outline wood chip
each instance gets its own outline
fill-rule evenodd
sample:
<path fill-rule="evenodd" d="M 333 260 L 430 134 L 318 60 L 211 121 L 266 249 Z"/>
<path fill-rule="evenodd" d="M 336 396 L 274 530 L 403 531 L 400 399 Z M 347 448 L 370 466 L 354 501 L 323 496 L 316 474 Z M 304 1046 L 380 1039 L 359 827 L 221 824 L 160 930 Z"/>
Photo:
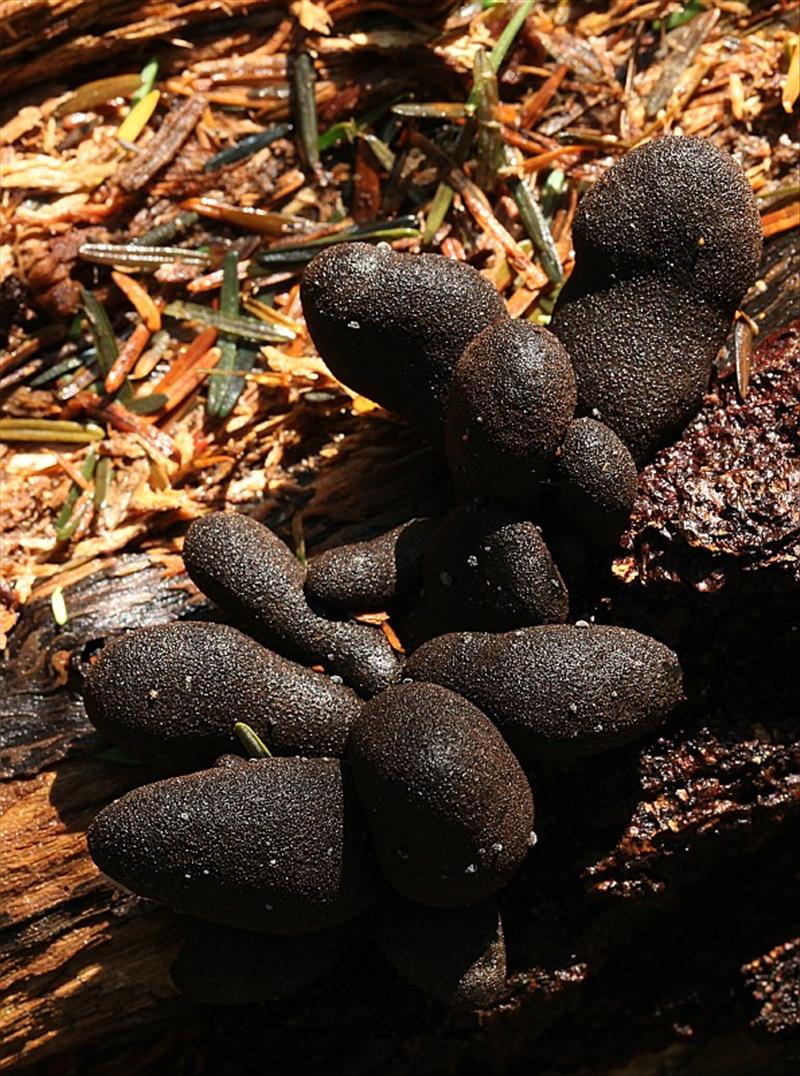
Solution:
<path fill-rule="evenodd" d="M 199 121 L 208 103 L 207 98 L 200 94 L 194 94 L 164 119 L 158 131 L 139 151 L 132 161 L 120 171 L 118 182 L 123 189 L 130 192 L 141 190 L 168 163 L 174 158 Z"/>

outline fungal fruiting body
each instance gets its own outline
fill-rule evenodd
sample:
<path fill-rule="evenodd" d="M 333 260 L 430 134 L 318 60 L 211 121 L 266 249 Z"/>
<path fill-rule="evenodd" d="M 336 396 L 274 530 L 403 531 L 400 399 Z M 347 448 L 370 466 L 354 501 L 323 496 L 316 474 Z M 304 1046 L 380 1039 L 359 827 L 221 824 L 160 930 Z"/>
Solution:
<path fill-rule="evenodd" d="M 311 602 L 335 611 L 385 611 L 406 600 L 419 586 L 423 554 L 436 525 L 433 520 L 421 518 L 411 520 L 371 539 L 339 546 L 312 556 L 308 562 L 305 584 L 306 595 Z"/>
<path fill-rule="evenodd" d="M 576 403 L 575 377 L 566 350 L 553 334 L 526 321 L 506 319 L 491 324 L 470 342 L 455 367 L 447 408 L 446 433 L 448 459 L 456 486 L 467 493 L 534 506 L 539 495 L 540 484 L 573 416 Z"/>
<path fill-rule="evenodd" d="M 404 897 L 431 906 L 447 907 L 474 903 L 501 888 L 517 870 L 529 849 L 533 822 L 533 798 L 526 776 L 498 731 L 476 707 L 458 695 L 434 684 L 403 684 L 391 688 L 367 703 L 349 733 L 347 752 L 380 869 L 393 888 Z"/>
<path fill-rule="evenodd" d="M 300 934 L 324 929 L 352 919 L 372 903 L 378 891 L 378 882 L 363 823 L 339 760 L 294 758 L 255 759 L 242 765 L 217 767 L 184 776 L 171 777 L 133 790 L 100 811 L 89 829 L 88 840 L 93 860 L 106 875 L 133 891 L 186 913 L 224 925 L 275 934 Z"/>
<path fill-rule="evenodd" d="M 338 244 L 317 255 L 304 272 L 301 293 L 304 315 L 313 342 L 329 369 L 342 383 L 421 427 L 435 443 L 441 440 L 444 409 L 455 366 L 466 346 L 485 327 L 507 316 L 503 301 L 493 287 L 474 268 L 436 254 L 414 255 L 394 252 L 387 246 L 355 242 Z"/>
<path fill-rule="evenodd" d="M 514 508 L 495 504 L 473 503 L 458 507 L 444 519 L 434 534 L 424 558 L 422 591 L 410 612 L 409 632 L 412 644 L 455 630 L 501 631 L 524 625 L 566 621 L 569 601 L 565 585 L 537 526 Z"/>
<path fill-rule="evenodd" d="M 370 914 L 368 924 L 369 933 L 386 959 L 412 983 L 452 1008 L 467 1010 L 486 1009 L 497 1001 L 505 985 L 506 975 L 506 952 L 502 920 L 496 901 L 490 899 L 465 907 L 443 909 L 427 907 L 403 901 L 395 901 L 379 906 Z"/>
<path fill-rule="evenodd" d="M 360 699 L 350 688 L 273 653 L 231 626 L 205 622 L 185 622 L 147 627 L 128 633 L 106 646 L 89 670 L 85 681 L 84 700 L 91 722 L 115 742 L 137 754 L 164 756 L 184 766 L 200 761 L 210 764 L 218 754 L 235 747 L 234 722 L 248 723 L 275 754 L 342 755 L 349 725 L 360 709 Z"/>
<path fill-rule="evenodd" d="M 520 757 L 531 760 L 589 755 L 628 742 L 659 726 L 682 698 L 681 670 L 676 654 L 650 637 L 626 628 L 597 625 L 574 626 L 565 624 L 534 627 L 498 635 L 469 634 L 439 637 L 420 647 L 407 662 L 405 674 L 419 681 L 439 683 L 473 702 L 494 722 Z"/>
<path fill-rule="evenodd" d="M 371 696 L 399 678 L 400 662 L 383 632 L 369 625 L 323 617 L 309 606 L 304 591 L 305 571 L 298 558 L 271 530 L 250 517 L 237 513 L 214 512 L 193 522 L 186 533 L 183 556 L 189 576 L 206 595 L 253 630 L 262 642 L 292 659 L 320 665 L 341 678 L 361 694 Z"/>
<path fill-rule="evenodd" d="M 630 452 L 614 431 L 595 419 L 584 417 L 570 422 L 560 447 L 553 474 L 553 488 L 559 517 L 571 528 L 594 544 L 616 539 L 628 520 L 638 486 L 636 465 Z"/>
<path fill-rule="evenodd" d="M 281 757 L 249 761 L 228 753 L 212 768 L 138 788 L 101 811 L 89 831 L 90 850 L 101 870 L 135 892 L 214 925 L 195 927 L 173 972 L 177 984 L 196 997 L 222 1003 L 281 996 L 329 968 L 347 943 L 341 925 L 358 919 L 391 962 L 413 982 L 449 1005 L 471 1008 L 495 1003 L 506 980 L 503 926 L 492 898 L 519 870 L 532 844 L 533 795 L 522 765 L 591 756 L 655 730 L 682 699 L 681 665 L 668 646 L 626 627 L 566 623 L 569 595 L 537 521 L 539 514 L 558 561 L 577 579 L 623 528 L 636 492 L 636 466 L 680 428 L 696 407 L 736 306 L 756 273 L 761 241 L 755 202 L 738 165 L 707 142 L 666 137 L 635 150 L 613 167 L 580 204 L 575 220 L 576 268 L 559 298 L 550 332 L 511 318 L 490 284 L 472 268 L 436 255 L 407 255 L 361 243 L 343 243 L 318 254 L 305 271 L 301 296 L 310 335 L 332 372 L 349 386 L 417 424 L 448 456 L 457 504 L 438 521 L 417 518 L 376 537 L 314 556 L 308 571 L 276 535 L 249 516 L 216 512 L 191 523 L 183 550 L 192 580 L 246 632 L 216 624 L 179 624 L 136 631 L 107 648 L 87 675 L 86 708 L 99 730 L 135 750 L 183 762 L 231 750 L 233 722 L 246 722 Z M 411 653 L 404 665 L 383 631 L 347 616 L 389 612 Z M 282 935 L 271 948 L 246 932 Z"/>
<path fill-rule="evenodd" d="M 713 361 L 724 342 L 738 304 L 756 278 L 763 238 L 755 199 L 744 172 L 731 157 L 700 138 L 663 137 L 630 152 L 614 165 L 580 201 L 574 221 L 575 268 L 559 296 L 550 327 L 569 352 L 577 382 L 579 412 L 601 420 L 620 436 L 640 464 L 680 431 L 697 407 L 707 386 Z"/>

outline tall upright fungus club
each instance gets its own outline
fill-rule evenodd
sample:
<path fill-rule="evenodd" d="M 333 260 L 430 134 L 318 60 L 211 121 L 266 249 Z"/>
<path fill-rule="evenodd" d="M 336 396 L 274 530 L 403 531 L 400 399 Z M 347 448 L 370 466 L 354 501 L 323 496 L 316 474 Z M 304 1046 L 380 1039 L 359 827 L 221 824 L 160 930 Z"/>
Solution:
<path fill-rule="evenodd" d="M 709 381 L 712 364 L 725 340 L 733 316 L 747 289 L 755 282 L 761 254 L 762 234 L 756 201 L 745 174 L 732 157 L 700 138 L 664 137 L 632 151 L 613 166 L 580 202 L 574 222 L 575 267 L 558 300 L 550 327 L 569 351 L 577 382 L 579 411 L 609 425 L 630 449 L 639 465 L 677 434 L 697 408 Z"/>

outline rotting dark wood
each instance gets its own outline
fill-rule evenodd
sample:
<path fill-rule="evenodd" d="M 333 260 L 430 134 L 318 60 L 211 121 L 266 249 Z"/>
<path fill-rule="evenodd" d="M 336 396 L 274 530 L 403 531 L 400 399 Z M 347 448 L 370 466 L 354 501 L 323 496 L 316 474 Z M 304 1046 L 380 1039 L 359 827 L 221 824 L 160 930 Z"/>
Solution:
<path fill-rule="evenodd" d="M 769 333 L 784 326 L 798 311 L 798 292 L 800 288 L 800 233 L 796 228 L 769 240 L 765 244 L 757 285 L 752 288 L 743 301 L 743 308 L 755 321 L 759 327 L 760 335 L 755 345 Z"/>
<path fill-rule="evenodd" d="M 276 26 L 286 15 L 286 4 L 273 0 L 225 0 L 224 7 L 199 0 L 81 0 L 1 0 L 0 5 L 0 89 L 9 92 L 57 78 L 64 78 L 89 65 L 114 64 L 123 55 L 127 58 L 132 51 L 156 47 L 169 66 L 179 70 L 187 49 L 183 43 L 189 34 L 195 43 L 194 56 L 214 55 L 214 39 L 223 34 L 233 39 L 236 46 L 243 52 L 256 45 L 266 29 Z M 405 9 L 409 19 L 432 21 L 442 17 L 456 1 L 405 0 L 397 9 Z M 348 4 L 338 4 L 337 17 L 346 17 L 384 6 L 367 0 L 355 0 Z"/>
<path fill-rule="evenodd" d="M 31 602 L 12 637 L 0 671 L 0 776 L 18 778 L 36 774 L 63 758 L 92 734 L 78 690 L 80 667 L 112 634 L 128 629 L 176 619 L 205 602 L 184 575 L 166 577 L 163 567 L 144 554 L 126 554 L 110 560 L 104 569 L 67 589 L 69 621 L 62 629 L 54 622 L 49 596 Z"/>
<path fill-rule="evenodd" d="M 787 598 L 792 596 L 791 582 L 800 587 L 800 410 L 800 320 L 766 337 L 757 353 L 761 366 L 754 369 L 747 399 L 739 401 L 733 377 L 722 383 L 677 443 L 664 449 L 640 474 L 638 498 L 624 542 L 632 554 L 619 559 L 614 569 L 624 578 L 640 577 L 654 583 L 677 581 L 708 593 L 724 588 L 734 577 L 773 570 L 786 576 Z"/>
<path fill-rule="evenodd" d="M 778 1033 L 792 1029 L 796 1026 L 797 1011 L 800 1006 L 800 938 L 796 938 L 778 946 L 763 954 L 741 969 L 746 979 L 747 986 L 759 1008 L 755 1022 L 758 1027 L 773 1033 Z"/>
<path fill-rule="evenodd" d="M 0 949 L 4 1065 L 66 1048 L 115 1029 L 124 1030 L 156 1011 L 174 994 L 165 974 L 164 955 L 175 948 L 177 937 L 174 918 L 159 910 L 145 916 L 125 910 L 131 899 L 114 892 L 102 881 L 87 855 L 84 829 L 100 805 L 142 780 L 133 766 L 110 766 L 84 759 L 3 787 L 0 797 L 5 844 Z"/>

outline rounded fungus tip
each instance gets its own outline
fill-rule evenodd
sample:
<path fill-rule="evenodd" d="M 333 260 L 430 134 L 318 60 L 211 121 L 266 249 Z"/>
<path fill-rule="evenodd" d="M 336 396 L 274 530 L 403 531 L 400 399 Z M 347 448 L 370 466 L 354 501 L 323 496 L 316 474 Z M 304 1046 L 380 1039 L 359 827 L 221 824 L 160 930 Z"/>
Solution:
<path fill-rule="evenodd" d="M 677 433 L 694 413 L 708 384 L 713 361 L 724 342 L 736 308 L 756 278 L 762 247 L 761 226 L 755 196 L 737 161 L 705 139 L 667 135 L 626 153 L 581 200 L 574 219 L 575 269 L 558 297 L 550 327 L 567 348 L 577 379 L 579 412 L 598 418 L 618 433 L 640 465 Z"/>
<path fill-rule="evenodd" d="M 406 979 L 450 1008 L 467 1011 L 487 1009 L 499 1000 L 506 983 L 506 951 L 502 919 L 496 902 L 490 899 L 466 907 L 445 909 L 425 907 L 405 901 L 386 902 L 369 915 L 368 931 L 385 957 Z"/>
<path fill-rule="evenodd" d="M 329 369 L 344 384 L 421 427 L 435 443 L 441 440 L 444 409 L 455 365 L 468 343 L 485 327 L 507 317 L 505 305 L 495 289 L 472 267 L 437 254 L 408 254 L 380 248 L 367 243 L 353 242 L 334 245 L 316 256 L 304 272 L 301 288 L 303 311 L 313 343 Z"/>
<path fill-rule="evenodd" d="M 529 850 L 528 840 L 533 824 L 533 800 L 530 786 L 518 762 L 495 727 L 475 706 L 452 692 L 433 684 L 412 683 L 394 686 L 367 703 L 349 735 L 347 753 L 381 872 L 400 895 L 424 905 L 448 907 L 475 903 L 500 889 L 516 872 Z"/>
<path fill-rule="evenodd" d="M 184 913 L 227 926 L 274 934 L 304 934 L 334 926 L 355 917 L 373 902 L 380 886 L 364 828 L 345 770 L 337 759 L 291 757 L 251 761 L 244 766 L 224 766 L 154 782 L 131 791 L 100 811 L 89 828 L 88 840 L 91 857 L 103 873 L 130 890 Z"/>
<path fill-rule="evenodd" d="M 637 490 L 637 468 L 631 453 L 613 430 L 591 417 L 574 419 L 568 426 L 559 451 L 553 474 L 553 488 L 559 518 L 577 533 L 585 536 L 591 544 L 602 544 L 616 539 L 628 520 Z"/>
<path fill-rule="evenodd" d="M 437 523 L 430 519 L 420 518 L 411 520 L 370 539 L 338 546 L 315 555 L 308 561 L 305 587 L 307 596 L 312 603 L 341 612 L 385 611 L 405 601 L 419 585 L 423 554 Z"/>
<path fill-rule="evenodd" d="M 108 643 L 90 667 L 83 685 L 87 714 L 94 725 L 113 742 L 136 753 L 167 758 L 187 769 L 198 763 L 207 763 L 237 745 L 233 730 L 236 721 L 249 724 L 275 754 L 342 755 L 349 725 L 360 709 L 361 700 L 352 690 L 270 651 L 230 625 L 189 621 L 139 628 Z"/>
<path fill-rule="evenodd" d="M 233 512 L 213 512 L 192 522 L 185 537 L 183 555 L 188 573 L 199 589 L 244 625 L 266 645 L 292 659 L 311 665 L 319 664 L 328 672 L 340 676 L 361 695 L 372 695 L 399 679 L 400 661 L 381 629 L 349 620 L 323 616 L 309 605 L 304 590 L 305 568 L 285 543 L 270 529 L 249 516 Z"/>
<path fill-rule="evenodd" d="M 538 527 L 512 506 L 476 502 L 458 506 L 442 521 L 433 536 L 424 558 L 422 592 L 410 610 L 408 631 L 413 646 L 436 635 L 455 630 L 499 631 L 545 622 L 561 622 L 567 619 L 569 603 L 567 589 Z"/>
<path fill-rule="evenodd" d="M 473 702 L 495 723 L 514 750 L 526 761 L 587 756 L 628 742 L 656 729 L 683 698 L 681 668 L 676 654 L 659 641 L 631 629 L 611 625 L 540 625 L 496 635 L 471 635 L 466 645 L 459 634 L 436 637 L 415 651 L 405 665 L 405 675 L 417 681 L 439 683 Z M 459 651 L 466 656 L 454 661 Z"/>
<path fill-rule="evenodd" d="M 540 495 L 540 484 L 575 412 L 576 388 L 572 366 L 565 347 L 550 331 L 526 321 L 508 319 L 491 324 L 470 342 L 456 365 L 447 408 L 446 429 L 447 456 L 456 486 L 467 493 L 532 506 Z"/>

